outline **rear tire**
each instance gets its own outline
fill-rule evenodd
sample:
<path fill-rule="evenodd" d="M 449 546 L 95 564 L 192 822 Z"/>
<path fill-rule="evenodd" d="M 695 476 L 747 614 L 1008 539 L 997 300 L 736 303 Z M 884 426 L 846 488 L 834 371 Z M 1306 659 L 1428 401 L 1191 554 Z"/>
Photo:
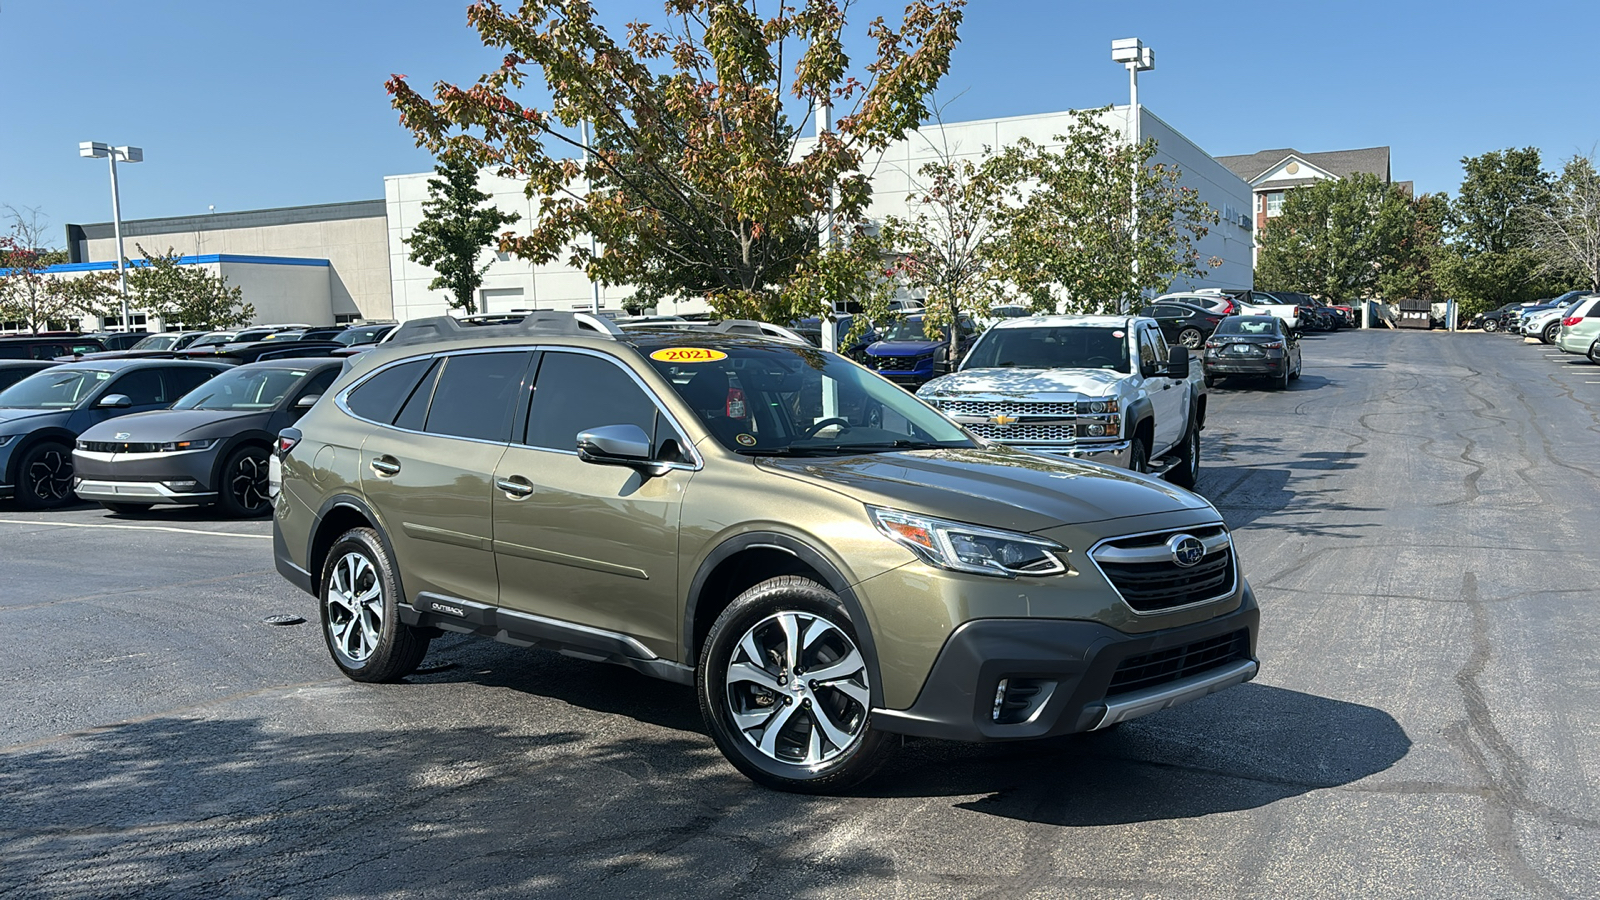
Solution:
<path fill-rule="evenodd" d="M 1587 357 L 1593 363 L 1600 364 L 1600 339 L 1594 341 L 1587 352 Z"/>
<path fill-rule="evenodd" d="M 113 502 L 101 501 L 100 505 L 114 514 L 129 516 L 147 513 L 154 504 L 138 503 Z"/>
<path fill-rule="evenodd" d="M 1203 341 L 1203 335 L 1199 329 L 1190 327 L 1180 330 L 1177 336 L 1177 342 L 1183 346 L 1192 350 L 1200 347 Z"/>
<path fill-rule="evenodd" d="M 399 618 L 400 589 L 394 566 L 377 533 L 371 528 L 355 528 L 344 533 L 329 551 L 320 580 L 319 603 L 323 636 L 336 665 L 353 681 L 374 683 L 396 681 L 414 672 L 424 658 L 431 638 L 430 631 L 405 625 Z"/>
<path fill-rule="evenodd" d="M 760 583 L 741 594 L 718 617 L 704 643 L 696 673 L 697 694 L 709 732 L 728 761 L 754 782 L 778 790 L 805 793 L 839 792 L 862 782 L 876 771 L 899 744 L 893 736 L 871 728 L 871 674 L 854 625 L 836 595 L 816 581 L 800 576 L 780 576 Z"/>
<path fill-rule="evenodd" d="M 1486 319 L 1482 325 L 1482 330 L 1487 333 L 1493 333 L 1499 330 L 1499 326 L 1497 321 L 1493 319 Z"/>
<path fill-rule="evenodd" d="M 1208 375 L 1204 375 L 1204 382 L 1206 387 L 1210 388 L 1214 387 L 1222 380 L 1220 376 Z"/>
<path fill-rule="evenodd" d="M 1200 430 L 1197 422 L 1192 421 L 1182 442 L 1178 457 L 1180 465 L 1173 468 L 1167 475 L 1167 480 L 1175 485 L 1192 490 L 1197 483 L 1200 461 Z"/>
<path fill-rule="evenodd" d="M 54 441 L 43 441 L 30 448 L 22 455 L 16 470 L 15 500 L 21 508 L 33 510 L 60 508 L 69 505 L 76 499 L 72 489 L 73 467 L 70 447 Z"/>

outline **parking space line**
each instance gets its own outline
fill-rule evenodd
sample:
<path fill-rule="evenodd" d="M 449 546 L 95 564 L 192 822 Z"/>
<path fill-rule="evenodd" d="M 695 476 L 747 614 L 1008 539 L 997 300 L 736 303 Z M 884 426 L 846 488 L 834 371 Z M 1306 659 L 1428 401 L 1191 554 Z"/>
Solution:
<path fill-rule="evenodd" d="M 52 527 L 102 528 L 109 529 L 160 531 L 200 535 L 270 540 L 272 535 L 222 532 L 149 525 L 128 525 L 103 523 L 77 523 L 0 519 L 0 524 L 22 525 Z"/>

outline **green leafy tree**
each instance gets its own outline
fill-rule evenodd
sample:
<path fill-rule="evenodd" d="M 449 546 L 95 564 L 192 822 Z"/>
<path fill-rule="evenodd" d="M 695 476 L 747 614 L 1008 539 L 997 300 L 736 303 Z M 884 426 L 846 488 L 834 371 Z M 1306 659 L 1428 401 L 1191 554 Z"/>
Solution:
<path fill-rule="evenodd" d="M 9 222 L 6 232 L 0 235 L 0 322 L 16 323 L 31 333 L 62 328 L 75 328 L 80 317 L 104 315 L 108 304 L 116 294 L 116 279 L 113 273 L 92 272 L 70 277 L 47 272 L 48 267 L 65 261 L 65 253 L 45 246 L 47 225 L 37 209 L 20 210 L 9 206 L 5 208 Z"/>
<path fill-rule="evenodd" d="M 404 126 L 437 155 L 447 151 L 520 180 L 541 205 L 529 234 L 501 241 L 503 248 L 537 264 L 565 259 L 605 285 L 635 285 L 644 299 L 701 291 L 723 315 L 783 321 L 820 311 L 821 299 L 782 289 L 797 273 L 834 267 L 816 260 L 819 234 L 833 194 L 837 220 L 846 232 L 862 220 L 871 192 L 860 168 L 863 154 L 886 146 L 920 124 L 955 45 L 964 0 L 911 0 L 897 29 L 878 17 L 864 29 L 873 49 L 859 81 L 844 50 L 847 4 L 826 0 L 769 5 L 750 0 L 667 0 L 663 24 L 630 23 L 620 41 L 598 23 L 589 0 L 524 0 L 514 12 L 488 1 L 470 5 L 467 18 L 502 62 L 468 88 L 440 82 L 429 101 L 396 75 L 387 85 Z M 805 143 L 811 113 L 822 101 L 837 104 L 843 112 L 832 129 Z M 553 99 L 547 109 L 522 103 L 535 70 Z M 606 249 L 593 255 L 582 237 L 593 235 Z M 578 134 L 581 121 L 592 125 L 588 142 Z M 794 120 L 786 103 L 804 111 Z"/>
<path fill-rule="evenodd" d="M 1397 272 L 1416 219 L 1412 201 L 1403 191 L 1366 172 L 1337 179 L 1327 179 L 1292 190 L 1285 198 L 1281 213 L 1260 234 L 1255 282 L 1263 289 L 1306 292 L 1334 302 L 1375 298 L 1380 293 L 1380 282 L 1385 271 Z M 1408 291 L 1413 286 L 1396 277 L 1395 288 Z"/>
<path fill-rule="evenodd" d="M 1444 251 L 1445 220 L 1448 214 L 1448 198 L 1442 194 L 1425 194 L 1408 201 L 1409 211 L 1398 241 L 1379 265 L 1378 295 L 1386 299 L 1420 298 L 1431 301 L 1444 300 L 1447 295 L 1439 285 L 1437 267 Z"/>
<path fill-rule="evenodd" d="M 1461 302 L 1463 310 L 1470 314 L 1508 303 L 1530 301 L 1562 292 L 1563 280 L 1541 274 L 1541 260 L 1528 232 L 1531 212 L 1549 204 L 1553 185 L 1551 175 L 1543 169 L 1538 148 L 1529 147 L 1520 149 L 1511 148 L 1462 159 L 1464 175 L 1458 194 L 1450 204 L 1446 248 L 1437 265 L 1441 285 Z"/>
<path fill-rule="evenodd" d="M 446 290 L 451 294 L 449 305 L 470 315 L 476 312 L 475 296 L 491 263 L 478 264 L 485 249 L 495 243 L 501 229 L 520 220 L 521 215 L 482 205 L 493 197 L 478 188 L 479 168 L 463 155 L 447 154 L 434 169 L 438 177 L 428 180 L 429 199 L 423 203 L 424 219 L 416 226 L 407 242 L 411 247 L 410 260 L 433 268 L 438 274 L 429 284 L 430 290 Z"/>
<path fill-rule="evenodd" d="M 1547 203 L 1534 206 L 1524 211 L 1529 243 L 1538 258 L 1538 275 L 1558 279 L 1564 284 L 1578 282 L 1591 291 L 1600 291 L 1600 177 L 1591 158 L 1576 154 L 1564 164 L 1562 174 L 1554 183 Z"/>
<path fill-rule="evenodd" d="M 1024 139 L 996 154 L 993 173 L 1004 187 L 997 195 L 1008 202 L 999 217 L 1004 239 L 995 241 L 994 264 L 1005 273 L 1011 291 L 1040 311 L 1112 312 L 1126 309 L 1147 292 L 1165 292 L 1178 277 L 1197 277 L 1221 260 L 1201 260 L 1196 245 L 1220 219 L 1194 189 L 1180 186 L 1181 172 L 1173 166 L 1151 163 L 1157 145 L 1150 139 L 1134 146 L 1102 121 L 1099 111 L 1084 111 L 1066 133 L 1055 138 L 1060 148 L 1045 148 Z M 1136 227 L 1131 196 L 1136 178 L 1139 201 Z"/>
<path fill-rule="evenodd" d="M 212 274 L 200 266 L 180 264 L 180 253 L 170 247 L 165 254 L 152 254 L 136 244 L 142 259 L 127 271 L 127 279 L 131 297 L 136 305 L 172 324 L 180 323 L 185 327 L 193 329 L 220 330 L 249 324 L 256 315 L 253 305 L 243 301 L 242 288 L 229 285 L 225 276 Z"/>

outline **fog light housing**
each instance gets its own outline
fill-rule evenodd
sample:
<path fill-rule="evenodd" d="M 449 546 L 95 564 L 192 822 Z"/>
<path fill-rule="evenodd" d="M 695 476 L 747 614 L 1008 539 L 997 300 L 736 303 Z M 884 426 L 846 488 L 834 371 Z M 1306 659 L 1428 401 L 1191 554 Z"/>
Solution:
<path fill-rule="evenodd" d="M 199 486 L 197 480 L 193 479 L 176 479 L 161 482 L 162 484 L 170 490 L 177 492 L 188 492 L 195 491 Z"/>
<path fill-rule="evenodd" d="M 1087 427 L 1087 432 L 1089 436 L 1103 436 L 1106 430 L 1104 425 L 1096 424 L 1092 424 Z"/>

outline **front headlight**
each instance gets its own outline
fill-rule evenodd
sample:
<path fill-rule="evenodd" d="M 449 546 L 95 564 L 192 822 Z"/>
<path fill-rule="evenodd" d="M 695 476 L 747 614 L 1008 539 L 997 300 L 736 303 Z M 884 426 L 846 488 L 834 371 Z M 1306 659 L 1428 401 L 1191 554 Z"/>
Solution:
<path fill-rule="evenodd" d="M 219 439 L 202 439 L 186 441 L 167 442 L 160 445 L 159 452 L 169 452 L 192 451 L 209 449 L 217 443 Z"/>
<path fill-rule="evenodd" d="M 926 563 L 942 568 L 976 574 L 1006 577 L 1051 575 L 1066 572 L 1067 567 L 1056 554 L 1067 549 L 1056 542 L 1026 534 L 985 528 L 888 509 L 868 506 L 868 512 L 876 527 L 886 536 L 911 550 Z"/>

